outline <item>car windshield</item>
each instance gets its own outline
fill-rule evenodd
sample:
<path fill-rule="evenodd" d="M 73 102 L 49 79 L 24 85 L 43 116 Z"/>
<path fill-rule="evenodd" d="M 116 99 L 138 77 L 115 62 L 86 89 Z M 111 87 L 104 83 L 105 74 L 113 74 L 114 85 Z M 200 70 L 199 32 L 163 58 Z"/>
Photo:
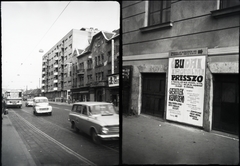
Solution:
<path fill-rule="evenodd" d="M 116 113 L 115 110 L 114 106 L 110 104 L 106 105 L 98 105 L 90 106 L 90 113 L 93 115 L 111 115 Z"/>
<path fill-rule="evenodd" d="M 35 99 L 35 102 L 38 103 L 48 103 L 48 100 L 46 99 Z"/>

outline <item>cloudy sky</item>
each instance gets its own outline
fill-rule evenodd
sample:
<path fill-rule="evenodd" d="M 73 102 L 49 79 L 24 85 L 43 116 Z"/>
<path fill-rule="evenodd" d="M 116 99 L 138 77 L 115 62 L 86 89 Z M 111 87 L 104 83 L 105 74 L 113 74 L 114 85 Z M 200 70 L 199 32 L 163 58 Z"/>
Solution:
<path fill-rule="evenodd" d="M 42 70 L 41 66 L 42 62 L 42 55 L 49 50 L 63 37 L 70 31 L 73 29 L 80 29 L 84 27 L 88 28 L 92 27 L 101 30 L 112 32 L 112 31 L 120 28 L 120 6 L 118 2 L 114 1 L 88 1 L 84 2 L 76 1 L 21 1 L 14 2 L 6 1 L 1 1 L 2 27 L 2 89 L 30 89 L 39 88 L 41 85 L 41 74 Z M 42 53 L 38 52 L 41 49 L 45 51 Z"/>

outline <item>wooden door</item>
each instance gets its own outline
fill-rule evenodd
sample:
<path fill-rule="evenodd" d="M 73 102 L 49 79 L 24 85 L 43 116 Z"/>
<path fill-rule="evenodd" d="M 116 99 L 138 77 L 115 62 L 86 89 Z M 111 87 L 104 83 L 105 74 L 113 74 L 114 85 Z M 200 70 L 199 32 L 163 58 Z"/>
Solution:
<path fill-rule="evenodd" d="M 165 90 L 166 74 L 154 74 L 151 73 L 147 74 L 142 74 L 142 110 L 141 108 L 142 113 L 151 115 L 163 118 L 164 114 L 165 96 Z"/>

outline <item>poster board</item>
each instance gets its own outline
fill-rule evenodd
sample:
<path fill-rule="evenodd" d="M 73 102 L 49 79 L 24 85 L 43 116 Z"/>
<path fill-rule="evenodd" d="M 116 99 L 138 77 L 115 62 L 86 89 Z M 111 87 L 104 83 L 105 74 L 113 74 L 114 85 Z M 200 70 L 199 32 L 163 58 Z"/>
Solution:
<path fill-rule="evenodd" d="M 202 127 L 203 125 L 204 96 L 206 59 L 207 49 L 195 49 L 190 50 L 174 51 L 170 52 L 168 68 L 168 81 L 167 102 L 166 119 L 169 120 L 180 122 L 196 126 Z"/>

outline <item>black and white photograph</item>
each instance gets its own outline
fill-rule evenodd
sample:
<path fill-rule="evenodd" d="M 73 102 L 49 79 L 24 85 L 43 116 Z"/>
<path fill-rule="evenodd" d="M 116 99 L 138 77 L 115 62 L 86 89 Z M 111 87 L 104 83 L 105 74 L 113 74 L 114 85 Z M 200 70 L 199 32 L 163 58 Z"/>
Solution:
<path fill-rule="evenodd" d="M 239 56 L 239 20 L 240 0 L 169 0 L 167 1 L 123 1 L 121 6 L 122 16 L 122 110 L 122 163 L 130 165 L 140 164 L 175 165 L 181 164 L 192 165 L 207 165 L 211 164 L 224 165 L 239 165 Z"/>
<path fill-rule="evenodd" d="M 93 165 L 108 166 L 123 165 L 239 165 L 239 68 L 240 0 L 161 0 L 113 1 L 1 1 L 1 43 L 2 115 L 1 138 L 1 166 L 70 166 Z"/>
<path fill-rule="evenodd" d="M 116 1 L 1 1 L 2 69 L 2 127 L 1 166 L 48 166 L 53 165 L 58 166 L 97 165 L 116 165 L 120 164 L 119 153 L 119 66 L 120 10 L 120 4 Z"/>

